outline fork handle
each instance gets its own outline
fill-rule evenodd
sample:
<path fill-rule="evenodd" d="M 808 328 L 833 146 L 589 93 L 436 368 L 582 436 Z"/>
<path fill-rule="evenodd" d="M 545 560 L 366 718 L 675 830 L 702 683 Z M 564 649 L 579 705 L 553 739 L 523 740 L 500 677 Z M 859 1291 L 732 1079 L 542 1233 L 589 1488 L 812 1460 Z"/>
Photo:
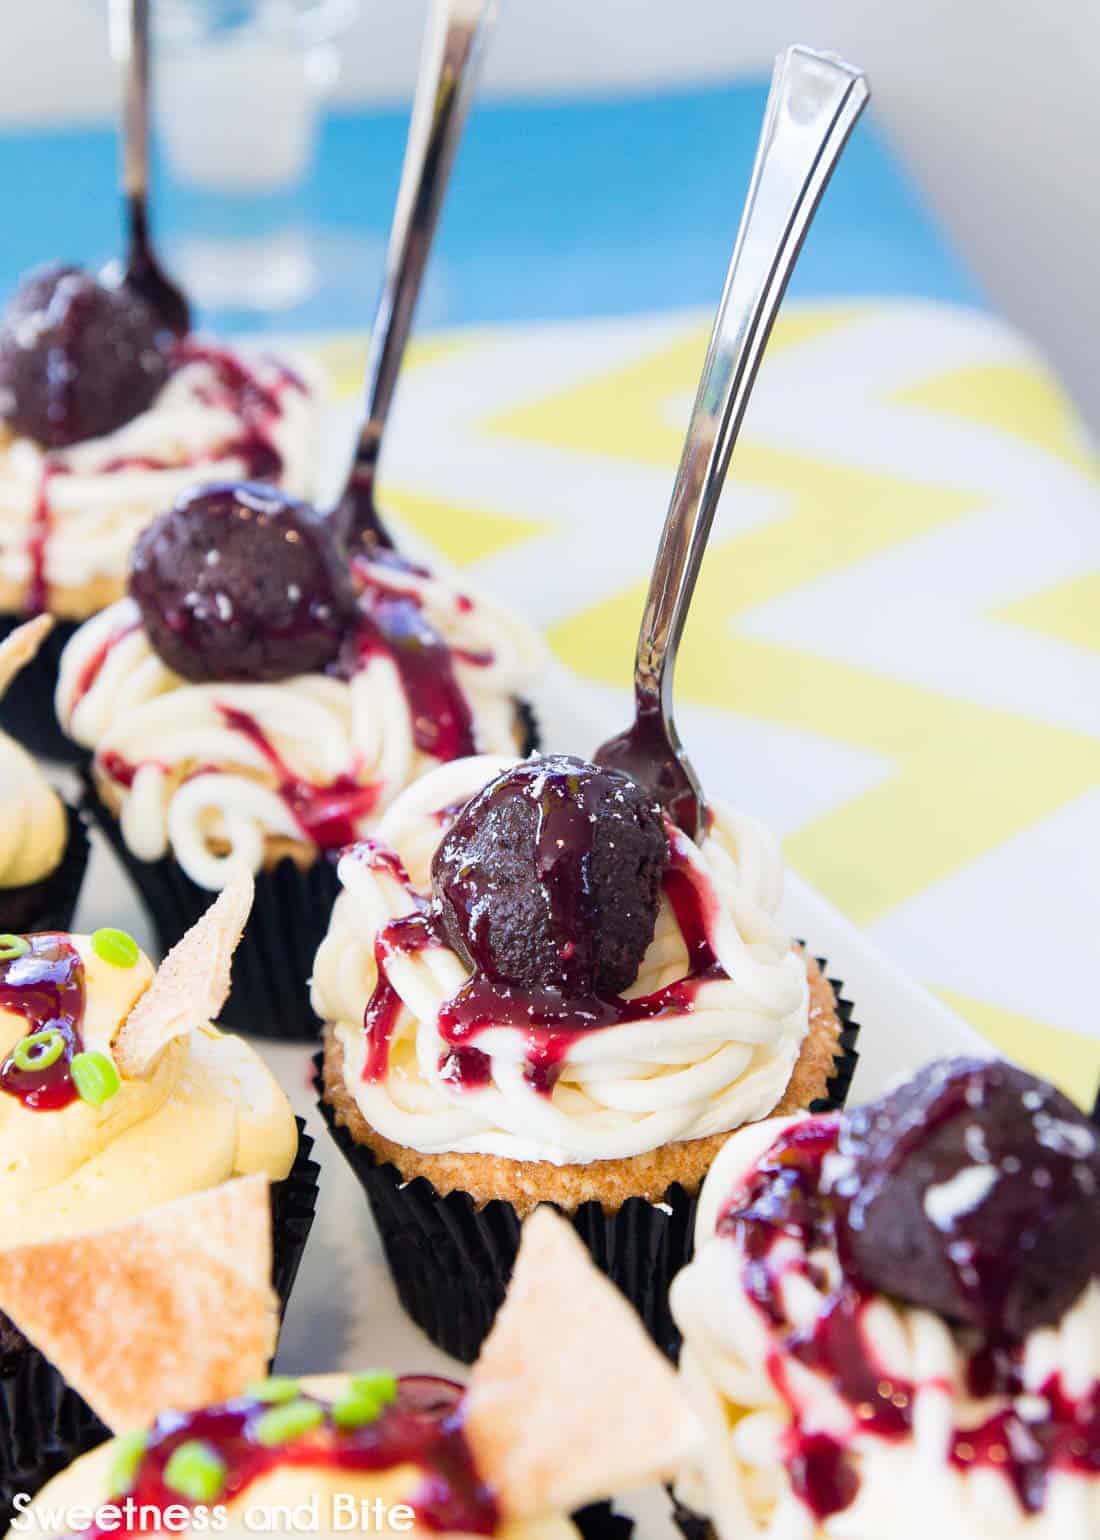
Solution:
<path fill-rule="evenodd" d="M 836 58 L 794 45 L 778 57 L 748 195 L 691 416 L 641 624 L 635 666 L 635 690 L 640 705 L 659 709 L 672 735 L 671 688 L 676 655 L 731 454 L 770 332 L 798 253 L 835 164 L 870 94 L 864 74 Z"/>

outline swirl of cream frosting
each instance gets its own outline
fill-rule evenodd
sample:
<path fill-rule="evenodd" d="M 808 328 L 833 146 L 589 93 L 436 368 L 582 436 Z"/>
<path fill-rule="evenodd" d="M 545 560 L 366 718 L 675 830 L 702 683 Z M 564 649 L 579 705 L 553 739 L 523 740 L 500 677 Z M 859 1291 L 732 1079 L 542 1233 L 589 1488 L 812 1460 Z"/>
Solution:
<path fill-rule="evenodd" d="M 148 644 L 134 601 L 125 598 L 81 627 L 63 653 L 56 699 L 59 720 L 72 738 L 95 752 L 94 769 L 103 796 L 120 809 L 121 831 L 134 855 L 151 862 L 170 850 L 192 880 L 211 891 L 223 886 L 238 859 L 259 871 L 271 849 L 285 850 L 285 843 L 336 849 L 368 833 L 402 789 L 440 761 L 430 748 L 433 723 L 419 720 L 417 702 L 406 688 L 395 650 L 367 650 L 350 679 L 315 674 L 263 684 L 192 684 L 168 670 Z M 413 569 L 366 561 L 358 563 L 359 578 L 377 593 L 407 595 L 443 641 L 455 688 L 469 720 L 475 748 L 491 752 L 515 752 L 520 734 L 515 703 L 542 659 L 542 646 L 529 627 L 489 601 L 458 592 L 448 581 Z"/>
<path fill-rule="evenodd" d="M 1001 1393 L 980 1397 L 968 1387 L 967 1363 L 975 1341 L 934 1314 L 879 1295 L 872 1297 L 861 1318 L 862 1347 L 882 1384 L 913 1386 L 910 1431 L 900 1438 L 871 1431 L 825 1375 L 799 1361 L 796 1343 L 820 1325 L 840 1276 L 836 1253 L 825 1247 L 807 1254 L 793 1235 L 784 1235 L 772 1260 L 785 1322 L 776 1323 L 750 1294 L 743 1242 L 719 1228 L 721 1218 L 766 1150 L 799 1119 L 776 1118 L 733 1134 L 704 1181 L 697 1218 L 695 1258 L 674 1281 L 670 1304 L 684 1337 L 680 1375 L 706 1433 L 702 1457 L 677 1485 L 682 1502 L 711 1518 L 722 1540 L 756 1536 L 772 1540 L 903 1540 L 976 1540 L 1090 1540 L 1100 1533 L 1100 1476 L 1055 1466 L 1048 1472 L 1041 1508 L 1026 1512 L 1003 1462 L 977 1462 L 962 1470 L 949 1454 L 959 1431 L 995 1424 L 1014 1404 L 1023 1428 L 1034 1427 L 1037 1449 L 1050 1408 L 1044 1391 L 1056 1376 L 1065 1395 L 1088 1407 L 1100 1393 L 1100 1284 L 1093 1282 L 1059 1324 L 1033 1332 L 1022 1345 L 1020 1393 L 1013 1399 Z M 852 1502 L 820 1519 L 800 1496 L 791 1477 L 792 1396 L 801 1432 L 837 1440 L 857 1484 Z"/>
<path fill-rule="evenodd" d="M 725 976 L 694 980 L 687 1000 L 657 1014 L 573 1034 L 549 1095 L 527 1074 L 528 1034 L 509 1024 L 488 1025 L 471 1040 L 490 1064 L 489 1084 L 464 1087 L 449 1072 L 449 1046 L 440 1032 L 439 1013 L 467 981 L 470 969 L 441 939 L 407 952 L 390 942 L 393 923 L 417 911 L 430 896 L 431 858 L 455 810 L 515 760 L 477 757 L 451 763 L 427 774 L 392 803 L 368 845 L 344 854 L 339 867 L 343 888 L 315 963 L 312 999 L 318 1015 L 334 1025 L 343 1050 L 345 1083 L 369 1125 L 386 1138 L 425 1153 L 478 1153 L 564 1164 L 628 1157 L 674 1142 L 719 1133 L 770 1113 L 787 1085 L 809 1024 L 806 970 L 775 918 L 782 887 L 782 860 L 768 833 L 751 819 L 717 808 L 713 828 L 698 847 L 674 830 L 676 857 L 706 901 L 701 904 L 707 941 Z M 652 942 L 625 1000 L 648 996 L 691 976 L 688 950 L 671 902 L 663 897 Z M 368 1044 L 363 1018 L 378 982 L 375 950 L 398 1002 L 389 1037 L 385 1074 L 367 1076 Z"/>
<path fill-rule="evenodd" d="M 208 1025 L 170 1043 L 144 1078 L 123 1078 L 115 1094 L 98 1106 L 78 1098 L 51 1110 L 34 1109 L 0 1086 L 0 1232 L 7 1247 L 52 1238 L 132 1218 L 157 1204 L 214 1187 L 237 1175 L 264 1173 L 274 1182 L 287 1176 L 297 1151 L 297 1128 L 288 1100 L 260 1057 L 243 1040 Z M 110 1056 L 118 1028 L 153 979 L 153 965 L 143 953 L 132 967 L 118 967 L 98 956 L 88 936 L 67 937 L 82 963 L 84 1006 L 79 1026 L 84 1050 Z M 0 1063 L 29 1031 L 27 1020 L 9 1004 L 0 1004 Z"/>
<path fill-rule="evenodd" d="M 68 825 L 64 805 L 34 759 L 9 736 L 0 733 L 0 805 L 4 809 L 0 821 L 0 889 L 14 888 L 39 881 L 55 870 L 61 862 L 68 841 Z"/>
<path fill-rule="evenodd" d="M 250 455 L 259 439 L 282 467 L 273 478 L 292 495 L 310 497 L 315 490 L 320 390 L 311 373 L 264 356 L 244 357 L 194 342 L 148 409 L 110 434 L 47 453 L 37 442 L 19 436 L 0 442 L 0 592 L 39 602 L 48 594 L 51 608 L 78 618 L 123 593 L 130 552 L 142 528 L 196 483 L 250 475 Z M 93 589 L 96 595 L 82 607 L 79 596 Z"/>
<path fill-rule="evenodd" d="M 414 1501 L 425 1482 L 425 1471 L 408 1460 L 375 1469 L 360 1469 L 351 1465 L 295 1464 L 276 1461 L 241 1492 L 224 1499 L 224 1519 L 217 1532 L 232 1536 L 254 1535 L 265 1527 L 265 1516 L 298 1510 L 310 1516 L 310 1532 L 324 1540 L 339 1534 L 371 1532 L 385 1535 L 407 1533 L 409 1526 L 398 1512 L 391 1528 L 377 1516 Z M 114 1500 L 112 1473 L 119 1451 L 117 1440 L 111 1440 L 75 1461 L 44 1488 L 27 1514 L 34 1514 L 33 1532 L 49 1536 L 66 1534 L 65 1515 L 76 1509 L 100 1509 Z M 550 1514 L 537 1518 L 502 1520 L 494 1531 L 497 1540 L 579 1540 L 576 1527 L 564 1514 Z M 304 1393 L 333 1404 L 345 1396 L 352 1382 L 349 1374 L 306 1375 L 297 1382 Z M 173 1534 L 210 1534 L 210 1523 L 173 1526 Z M 369 1515 L 370 1523 L 360 1521 L 360 1514 Z M 418 1527 L 416 1535 L 429 1532 Z"/>

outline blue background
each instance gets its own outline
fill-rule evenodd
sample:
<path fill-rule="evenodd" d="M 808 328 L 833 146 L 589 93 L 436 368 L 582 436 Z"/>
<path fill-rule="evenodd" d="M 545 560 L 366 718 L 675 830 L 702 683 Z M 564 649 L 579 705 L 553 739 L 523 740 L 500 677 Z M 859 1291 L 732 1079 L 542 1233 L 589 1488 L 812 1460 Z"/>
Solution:
<path fill-rule="evenodd" d="M 422 321 L 432 325 L 580 317 L 714 303 L 728 262 L 763 114 L 765 87 L 744 85 L 624 98 L 476 106 L 472 114 L 443 219 Z M 980 304 L 974 285 L 948 249 L 867 114 L 849 144 L 800 259 L 791 292 L 802 296 L 911 295 Z M 402 110 L 329 115 L 324 122 L 316 173 L 295 212 L 307 223 L 320 251 L 340 257 L 311 301 L 265 323 L 271 326 L 360 331 L 368 324 L 403 151 L 408 116 Z M 9 213 L 0 259 L 0 291 L 7 293 L 27 267 L 58 256 L 96 266 L 116 254 L 119 223 L 115 133 L 106 127 L 0 135 L 0 167 Z M 162 172 L 157 183 L 156 226 L 168 243 L 189 225 L 188 196 Z M 218 323 L 239 328 L 261 324 L 254 315 L 218 313 Z"/>

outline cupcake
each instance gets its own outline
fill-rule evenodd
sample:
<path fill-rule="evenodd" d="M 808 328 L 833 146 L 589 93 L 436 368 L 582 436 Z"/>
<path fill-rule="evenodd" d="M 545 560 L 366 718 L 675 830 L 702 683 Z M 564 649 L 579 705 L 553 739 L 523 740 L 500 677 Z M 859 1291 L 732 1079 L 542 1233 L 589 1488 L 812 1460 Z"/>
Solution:
<path fill-rule="evenodd" d="M 80 1507 L 92 1510 L 95 1535 L 111 1532 L 256 1533 L 277 1514 L 290 1515 L 292 1524 L 324 1536 L 351 1531 L 503 1536 L 510 1540 L 576 1540 L 588 1528 L 569 1519 L 570 1510 L 674 1471 L 700 1433 L 669 1368 L 652 1348 L 622 1298 L 595 1272 L 565 1225 L 545 1213 L 530 1222 L 517 1264 L 514 1288 L 466 1388 L 428 1375 L 398 1377 L 387 1371 L 262 1381 L 218 1405 L 165 1410 L 149 1428 L 127 1434 L 78 1461 L 49 1485 L 25 1516 L 25 1525 L 47 1535 L 65 1533 L 65 1516 Z"/>
<path fill-rule="evenodd" d="M 343 847 L 369 833 L 401 791 L 427 769 L 479 750 L 514 753 L 529 746 L 532 723 L 519 698 L 542 654 L 534 633 L 507 613 L 379 547 L 349 559 L 329 520 L 265 487 L 222 485 L 187 495 L 147 530 L 135 548 L 128 596 L 83 626 L 64 649 L 56 707 L 66 732 L 92 752 L 89 806 L 144 897 L 164 947 L 173 944 L 242 862 L 257 876 L 257 903 L 238 956 L 227 1021 L 242 1029 L 293 1038 L 315 1034 L 306 981 L 338 889 L 334 858 Z"/>
<path fill-rule="evenodd" d="M 712 1168 L 699 1207 L 696 1258 L 674 1283 L 671 1306 L 684 1335 L 682 1377 L 708 1435 L 702 1455 L 678 1487 L 686 1508 L 707 1517 L 722 1540 L 758 1535 L 795 1540 L 903 1540 L 931 1534 L 946 1540 L 1094 1540 L 1100 1531 L 1100 1139 L 1086 1116 L 1052 1086 L 1002 1062 L 956 1058 L 934 1063 L 879 1101 L 846 1114 L 772 1120 L 733 1135 Z"/>
<path fill-rule="evenodd" d="M 9 735 L 0 732 L 0 944 L 5 935 L 36 930 L 66 930 L 71 924 L 90 851 L 86 831 L 76 811 L 67 807 L 28 752 Z M 0 643 L 0 700 L 21 671 L 31 663 L 54 622 L 43 615 L 12 630 Z"/>
<path fill-rule="evenodd" d="M 172 336 L 133 287 L 108 287 L 74 266 L 56 264 L 30 273 L 13 296 L 0 322 L 0 626 L 14 627 L 23 616 L 49 611 L 60 620 L 54 637 L 3 705 L 2 721 L 38 754 L 72 758 L 72 747 L 48 713 L 62 646 L 78 624 L 124 595 L 130 550 L 141 531 L 185 489 L 218 477 L 243 475 L 282 485 L 293 495 L 313 495 L 319 432 L 319 392 L 312 378 L 273 356 L 240 354 L 192 335 Z"/>
<path fill-rule="evenodd" d="M 854 1030 L 818 964 L 793 945 L 776 921 L 783 865 L 770 836 L 752 820 L 718 807 L 700 845 L 685 836 L 631 776 L 564 757 L 508 761 L 481 755 L 432 770 L 393 802 L 371 838 L 343 855 L 338 869 L 343 888 L 313 970 L 313 1001 L 325 1025 L 320 1077 L 324 1115 L 367 1192 L 404 1307 L 439 1346 L 467 1362 L 474 1357 L 504 1293 L 523 1216 L 545 1201 L 567 1214 L 595 1258 L 632 1300 L 661 1347 L 674 1352 L 677 1338 L 667 1309 L 667 1284 L 690 1255 L 691 1226 L 699 1184 L 731 1129 L 840 1095 L 850 1075 Z"/>
<path fill-rule="evenodd" d="M 3 1270 L 51 1245 L 79 1252 L 89 1232 L 146 1219 L 151 1210 L 172 1200 L 216 1192 L 239 1177 L 260 1178 L 276 1224 L 274 1274 L 286 1300 L 312 1219 L 317 1173 L 283 1091 L 251 1047 L 211 1025 L 227 990 L 232 950 L 248 912 L 250 880 L 240 875 L 156 972 L 130 936 L 112 929 L 88 936 L 53 933 L 0 937 L 0 1311 L 9 1309 Z M 28 1488 L 43 1475 L 39 1452 L 67 1444 L 75 1424 L 84 1438 L 103 1435 L 67 1377 L 67 1360 L 52 1361 L 38 1334 L 36 1310 L 55 1312 L 58 1303 L 43 1285 L 35 1305 L 35 1279 L 46 1277 L 44 1262 L 28 1268 L 29 1293 L 0 1322 L 0 1496 Z M 85 1319 L 85 1346 L 93 1358 L 110 1335 L 104 1322 L 92 1330 Z M 123 1315 L 110 1331 L 131 1329 Z"/>

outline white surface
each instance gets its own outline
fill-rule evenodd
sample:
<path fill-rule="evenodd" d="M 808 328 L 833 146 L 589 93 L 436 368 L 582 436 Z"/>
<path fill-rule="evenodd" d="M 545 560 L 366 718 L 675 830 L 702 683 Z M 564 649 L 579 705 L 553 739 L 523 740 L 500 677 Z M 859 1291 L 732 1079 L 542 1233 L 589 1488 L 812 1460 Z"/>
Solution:
<path fill-rule="evenodd" d="M 632 0 L 509 0 L 488 63 L 486 90 L 491 94 L 596 90 L 721 79 L 767 63 L 780 46 L 799 40 L 846 53 L 869 71 L 875 90 L 874 109 L 995 304 L 1041 344 L 1073 390 L 1095 429 L 1100 427 L 1100 378 L 1093 364 L 1100 304 L 1090 256 L 1100 235 L 1100 181 L 1094 165 L 1100 127 L 1100 7 L 1087 0 L 966 0 L 915 0 L 903 5 L 874 0 L 774 0 L 767 6 L 734 5 L 728 0 L 682 0 L 673 7 Z M 4 47 L 0 51 L 0 123 L 104 116 L 112 110 L 114 79 L 106 47 L 103 0 L 39 0 L 32 7 L 9 2 L 4 8 Z M 407 94 L 415 67 L 425 0 L 361 0 L 361 21 L 344 43 L 341 99 L 351 102 L 394 100 Z"/>

